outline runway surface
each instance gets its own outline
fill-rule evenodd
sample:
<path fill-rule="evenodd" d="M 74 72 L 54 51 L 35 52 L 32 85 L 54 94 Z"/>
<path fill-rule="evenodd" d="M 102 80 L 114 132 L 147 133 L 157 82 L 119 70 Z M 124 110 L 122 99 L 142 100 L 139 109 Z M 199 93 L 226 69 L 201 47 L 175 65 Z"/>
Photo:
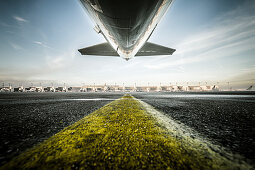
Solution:
<path fill-rule="evenodd" d="M 1 151 L 0 160 L 2 164 L 34 145 L 44 140 L 63 129 L 65 127 L 74 123 L 95 110 L 112 101 L 124 95 L 120 93 L 8 93 L 0 93 L 0 109 L 1 115 L 0 119 L 1 147 Z M 195 130 L 203 137 L 207 138 L 214 143 L 225 147 L 231 151 L 242 155 L 249 160 L 246 160 L 254 165 L 255 145 L 254 132 L 255 115 L 253 112 L 255 108 L 254 104 L 255 94 L 251 93 L 220 93 L 218 94 L 210 93 L 136 93 L 132 95 L 155 107 L 158 110 L 163 112 L 178 122 L 179 121 Z"/>
<path fill-rule="evenodd" d="M 249 159 L 254 165 L 255 159 L 255 108 L 255 93 L 243 92 L 230 92 L 208 93 L 204 93 L 149 93 L 133 94 L 134 96 L 151 105 L 156 109 L 171 117 L 175 120 L 180 122 L 195 130 L 202 136 L 207 138 L 217 145 L 223 146 L 232 152 L 240 154 Z"/>
<path fill-rule="evenodd" d="M 68 126 L 72 124 L 108 103 L 122 96 L 124 94 L 114 94 L 82 93 L 0 93 L 0 135 L 0 165 L 4 163 L 25 150 L 46 139 Z"/>

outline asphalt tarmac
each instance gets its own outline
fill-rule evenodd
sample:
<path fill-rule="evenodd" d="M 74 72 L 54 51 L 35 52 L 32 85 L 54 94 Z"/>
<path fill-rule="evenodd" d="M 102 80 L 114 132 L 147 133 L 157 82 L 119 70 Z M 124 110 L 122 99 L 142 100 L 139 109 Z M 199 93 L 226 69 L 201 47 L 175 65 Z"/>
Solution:
<path fill-rule="evenodd" d="M 100 93 L 0 93 L 0 162 L 0 166 L 10 159 L 36 144 L 46 139 L 60 131 L 66 127 L 74 123 L 82 118 L 112 101 L 123 96 L 123 94 L 114 94 L 114 95 L 106 93 L 98 94 Z"/>
<path fill-rule="evenodd" d="M 190 127 L 199 133 L 203 137 L 207 138 L 215 144 L 223 146 L 233 152 L 241 155 L 248 159 L 247 161 L 254 165 L 255 159 L 255 111 L 255 93 L 231 92 L 232 93 L 225 92 L 223 93 L 132 93 L 133 96 L 151 105 L 158 110 L 178 121 Z M 0 166 L 4 163 L 25 150 L 46 139 L 58 132 L 108 103 L 124 95 L 122 93 L 0 93 Z"/>
<path fill-rule="evenodd" d="M 151 105 L 156 109 L 166 114 L 175 120 L 184 124 L 193 129 L 203 137 L 209 140 L 213 143 L 224 147 L 232 153 L 242 155 L 250 163 L 254 165 L 255 163 L 255 92 L 230 92 L 208 93 L 204 93 L 140 93 L 133 94 L 133 96 Z"/>

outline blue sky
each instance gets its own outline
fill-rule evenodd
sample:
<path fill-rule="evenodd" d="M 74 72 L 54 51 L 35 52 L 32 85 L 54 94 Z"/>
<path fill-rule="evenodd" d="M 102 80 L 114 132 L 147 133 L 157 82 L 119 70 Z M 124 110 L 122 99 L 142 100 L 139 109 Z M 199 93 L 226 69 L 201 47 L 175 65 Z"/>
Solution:
<path fill-rule="evenodd" d="M 242 88 L 254 84 L 255 78 L 255 0 L 195 0 L 191 1 L 183 0 L 175 0 L 173 4 L 159 24 L 149 41 L 177 49 L 173 56 L 136 57 L 128 62 L 121 58 L 92 56 L 81 56 L 77 49 L 100 43 L 105 41 L 102 35 L 96 33 L 93 29 L 94 25 L 82 7 L 78 0 L 73 1 L 69 0 L 0 0 L 0 82 L 39 82 L 48 83 L 52 82 L 65 83 L 69 85 L 94 84 L 110 84 L 119 83 L 145 85 L 149 82 L 153 85 L 174 83 L 183 84 L 198 84 L 198 82 L 212 84 L 219 82 L 223 87 L 229 81 L 233 87 Z"/>

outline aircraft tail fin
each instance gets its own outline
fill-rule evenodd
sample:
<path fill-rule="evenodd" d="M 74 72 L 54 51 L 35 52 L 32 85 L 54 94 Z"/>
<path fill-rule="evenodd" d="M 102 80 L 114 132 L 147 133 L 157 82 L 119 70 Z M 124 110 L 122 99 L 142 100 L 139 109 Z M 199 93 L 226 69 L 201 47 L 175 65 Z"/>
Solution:
<path fill-rule="evenodd" d="M 247 88 L 247 90 L 251 90 L 253 87 L 253 85 L 251 85 L 251 86 Z"/>

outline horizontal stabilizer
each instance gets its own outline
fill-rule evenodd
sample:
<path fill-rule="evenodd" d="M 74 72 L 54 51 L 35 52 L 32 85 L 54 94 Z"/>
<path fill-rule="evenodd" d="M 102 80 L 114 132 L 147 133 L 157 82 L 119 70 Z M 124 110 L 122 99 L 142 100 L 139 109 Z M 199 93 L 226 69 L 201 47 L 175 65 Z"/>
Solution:
<path fill-rule="evenodd" d="M 119 56 L 117 52 L 113 49 L 109 43 L 104 43 L 96 45 L 81 49 L 77 50 L 83 55 L 89 55 L 106 56 Z"/>
<path fill-rule="evenodd" d="M 137 56 L 146 56 L 163 55 L 171 55 L 177 50 L 170 48 L 166 47 L 152 43 L 148 42 L 147 41 L 141 49 L 140 49 L 136 55 Z"/>
<path fill-rule="evenodd" d="M 155 44 L 148 42 L 147 41 L 144 45 L 138 52 L 135 56 L 146 56 L 165 55 L 172 55 L 175 51 L 175 49 L 170 48 Z M 100 44 L 88 47 L 81 49 L 77 50 L 83 55 L 87 55 L 106 56 L 119 56 L 117 52 L 113 49 L 109 43 L 102 43 Z"/>

